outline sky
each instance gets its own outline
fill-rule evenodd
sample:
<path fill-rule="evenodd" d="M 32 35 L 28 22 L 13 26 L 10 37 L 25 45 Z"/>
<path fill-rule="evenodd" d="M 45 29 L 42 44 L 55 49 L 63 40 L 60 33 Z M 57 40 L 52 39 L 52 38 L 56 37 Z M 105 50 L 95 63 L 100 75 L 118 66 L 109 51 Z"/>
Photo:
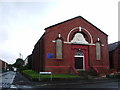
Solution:
<path fill-rule="evenodd" d="M 0 0 L 0 59 L 10 64 L 13 64 L 18 57 L 19 59 L 19 53 L 21 53 L 24 59 L 29 55 L 31 54 L 35 44 L 37 42 L 44 32 L 44 29 L 47 27 L 58 23 L 75 17 L 77 16 L 81 16 L 90 22 L 108 35 L 108 43 L 112 43 L 118 41 L 118 4 L 119 0 Z"/>

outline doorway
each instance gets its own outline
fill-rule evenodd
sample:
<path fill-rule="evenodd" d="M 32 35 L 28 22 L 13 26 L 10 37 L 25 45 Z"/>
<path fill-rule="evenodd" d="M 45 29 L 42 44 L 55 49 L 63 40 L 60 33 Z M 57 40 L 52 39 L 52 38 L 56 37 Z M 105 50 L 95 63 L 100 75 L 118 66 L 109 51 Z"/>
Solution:
<path fill-rule="evenodd" d="M 84 53 L 80 50 L 79 50 L 75 53 L 74 58 L 74 63 L 75 61 L 74 65 L 75 63 L 75 69 L 78 70 L 84 70 L 85 68 L 84 62 L 85 64 L 84 57 Z"/>

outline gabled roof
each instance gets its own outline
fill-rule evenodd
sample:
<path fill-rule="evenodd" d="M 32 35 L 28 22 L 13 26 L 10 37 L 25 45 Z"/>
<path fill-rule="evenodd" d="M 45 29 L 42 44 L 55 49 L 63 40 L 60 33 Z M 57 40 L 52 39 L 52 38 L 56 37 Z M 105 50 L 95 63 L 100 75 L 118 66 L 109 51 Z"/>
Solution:
<path fill-rule="evenodd" d="M 81 18 L 87 22 L 94 27 L 100 31 L 104 34 L 108 36 L 107 34 L 102 31 L 94 25 L 81 16 L 77 16 L 77 17 L 72 18 L 62 22 L 56 24 L 48 27 L 46 28 L 45 29 L 45 30 L 52 27 L 56 26 L 60 24 L 62 24 L 66 22 L 70 21 L 77 18 Z"/>
<path fill-rule="evenodd" d="M 112 43 L 108 45 L 109 51 L 109 52 L 113 51 L 120 45 L 120 41 L 114 43 Z"/>

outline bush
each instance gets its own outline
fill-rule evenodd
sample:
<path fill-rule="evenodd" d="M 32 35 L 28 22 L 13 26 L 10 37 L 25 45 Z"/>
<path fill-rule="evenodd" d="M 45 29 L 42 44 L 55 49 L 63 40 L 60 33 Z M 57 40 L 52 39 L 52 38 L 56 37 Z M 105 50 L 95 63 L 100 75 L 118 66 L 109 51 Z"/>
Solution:
<path fill-rule="evenodd" d="M 97 76 L 97 73 L 92 67 L 87 70 L 87 71 L 89 75 L 93 76 Z"/>
<path fill-rule="evenodd" d="M 92 68 L 89 69 L 84 71 L 79 71 L 79 75 L 81 79 L 93 79 L 96 75 L 97 77 L 97 75 L 96 71 Z"/>
<path fill-rule="evenodd" d="M 28 70 L 28 68 L 29 70 L 28 65 L 26 65 L 22 67 L 22 70 Z"/>

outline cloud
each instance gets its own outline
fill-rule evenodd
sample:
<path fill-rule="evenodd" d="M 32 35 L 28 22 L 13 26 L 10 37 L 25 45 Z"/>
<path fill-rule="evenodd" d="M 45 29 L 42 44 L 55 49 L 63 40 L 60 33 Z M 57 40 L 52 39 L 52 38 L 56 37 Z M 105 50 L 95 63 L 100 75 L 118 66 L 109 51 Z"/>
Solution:
<path fill-rule="evenodd" d="M 0 43 L 4 43 L 8 38 L 8 36 L 7 29 L 6 31 L 4 27 L 0 27 Z"/>
<path fill-rule="evenodd" d="M 0 56 L 3 56 L 1 57 L 0 58 L 9 64 L 13 64 L 16 60 L 17 56 L 16 58 L 16 55 L 7 51 L 6 52 L 2 51 L 2 54 L 0 51 Z"/>
<path fill-rule="evenodd" d="M 13 51 L 12 52 L 12 48 L 11 50 L 4 44 L 2 45 L 0 45 L 0 59 L 1 59 L 6 62 L 10 64 L 13 64 L 15 61 L 17 57 L 18 59 L 18 54 Z M 9 45 L 8 44 L 8 46 L 9 46 Z"/>
<path fill-rule="evenodd" d="M 3 58 L 3 60 L 8 60 L 9 63 L 13 63 L 16 58 L 17 58 L 19 53 L 23 53 L 21 54 L 25 57 L 24 58 L 31 53 L 33 49 L 35 44 L 39 38 L 40 38 L 44 31 L 44 28 L 55 24 L 60 22 L 74 17 L 80 15 L 82 16 L 89 21 L 105 32 L 109 35 L 109 40 L 111 40 L 111 42 L 115 41 L 115 40 L 117 36 L 117 28 L 116 24 L 117 18 L 116 11 L 117 13 L 117 6 L 113 6 L 117 4 L 116 3 L 115 0 L 104 0 L 98 1 L 94 0 L 90 1 L 86 0 L 52 0 L 54 2 L 51 2 L 51 0 L 39 0 L 41 2 L 34 2 L 31 3 L 32 0 L 28 0 L 29 2 L 24 2 L 25 0 L 0 0 L 3 1 L 7 1 L 5 2 L 0 3 L 0 58 Z M 15 1 L 20 1 L 18 2 L 13 2 Z M 115 34 L 111 33 L 114 32 Z M 35 0 L 34 0 L 32 1 L 37 1 Z M 101 6 L 102 4 L 102 8 Z"/>

